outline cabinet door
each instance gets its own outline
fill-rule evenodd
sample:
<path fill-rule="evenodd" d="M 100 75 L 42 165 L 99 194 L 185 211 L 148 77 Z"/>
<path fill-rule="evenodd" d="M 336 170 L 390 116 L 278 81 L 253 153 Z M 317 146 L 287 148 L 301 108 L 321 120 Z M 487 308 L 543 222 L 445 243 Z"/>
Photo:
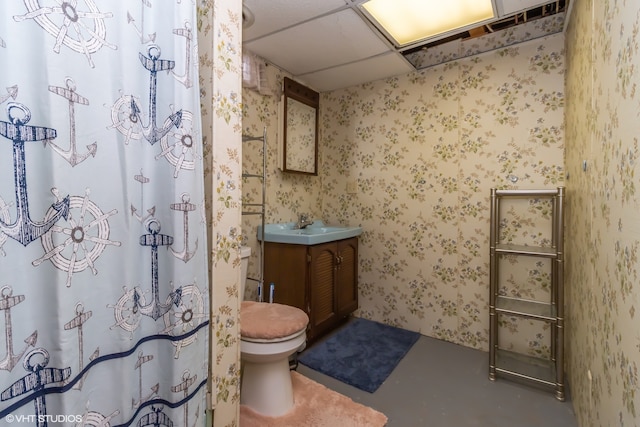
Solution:
<path fill-rule="evenodd" d="M 307 270 L 307 246 L 276 243 L 270 242 L 265 242 L 264 285 L 264 290 L 263 301 L 268 302 L 269 296 L 269 287 L 270 283 L 274 283 L 275 287 L 274 298 L 274 302 L 293 306 L 301 309 L 309 314 L 308 309 L 308 302 L 306 298 Z"/>
<path fill-rule="evenodd" d="M 335 291 L 336 269 L 337 245 L 334 241 L 329 243 L 314 245 L 309 247 L 310 263 L 310 318 L 311 328 L 313 335 L 317 335 L 321 334 L 333 325 L 337 314 Z"/>
<path fill-rule="evenodd" d="M 339 241 L 337 251 L 337 279 L 336 283 L 337 305 L 338 316 L 347 316 L 358 308 L 358 290 L 357 286 L 358 272 L 358 238 L 353 238 Z"/>

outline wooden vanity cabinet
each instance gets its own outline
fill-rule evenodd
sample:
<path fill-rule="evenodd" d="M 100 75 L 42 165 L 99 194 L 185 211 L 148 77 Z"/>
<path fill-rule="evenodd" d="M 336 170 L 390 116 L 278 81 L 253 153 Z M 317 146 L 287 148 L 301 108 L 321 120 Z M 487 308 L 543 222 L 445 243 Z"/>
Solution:
<path fill-rule="evenodd" d="M 337 285 L 337 296 L 336 294 L 338 315 L 345 318 L 358 308 L 358 288 L 357 284 L 358 278 L 358 238 L 352 238 L 338 241 L 338 254 Z"/>
<path fill-rule="evenodd" d="M 357 275 L 357 260 L 358 238 L 353 238 L 309 246 L 292 244 L 265 242 L 265 288 L 267 293 L 270 283 L 275 283 L 274 302 L 295 306 L 305 311 L 309 316 L 310 320 L 307 332 L 307 340 L 311 342 L 341 324 L 358 306 Z M 266 294 L 264 300 L 269 300 Z"/>

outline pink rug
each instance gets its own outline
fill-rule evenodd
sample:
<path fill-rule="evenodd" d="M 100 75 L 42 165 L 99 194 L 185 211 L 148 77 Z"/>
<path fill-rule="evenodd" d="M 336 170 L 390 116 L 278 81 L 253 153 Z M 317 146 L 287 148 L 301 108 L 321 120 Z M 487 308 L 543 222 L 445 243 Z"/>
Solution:
<path fill-rule="evenodd" d="M 387 422 L 387 416 L 371 408 L 355 402 L 346 396 L 340 394 L 296 372 L 291 371 L 295 403 L 293 409 L 285 415 L 278 417 L 268 417 L 259 414 L 244 405 L 240 405 L 240 427 L 336 427 L 340 426 L 359 427 L 384 427 Z"/>

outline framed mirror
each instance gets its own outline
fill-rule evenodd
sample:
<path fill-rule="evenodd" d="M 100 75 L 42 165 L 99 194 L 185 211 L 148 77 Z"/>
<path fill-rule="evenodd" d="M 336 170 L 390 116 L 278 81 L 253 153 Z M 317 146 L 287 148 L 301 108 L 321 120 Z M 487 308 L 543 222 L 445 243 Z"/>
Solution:
<path fill-rule="evenodd" d="M 282 168 L 283 172 L 289 172 L 313 175 L 317 175 L 318 141 L 319 97 L 319 93 L 285 76 L 284 81 L 283 106 L 283 131 Z"/>

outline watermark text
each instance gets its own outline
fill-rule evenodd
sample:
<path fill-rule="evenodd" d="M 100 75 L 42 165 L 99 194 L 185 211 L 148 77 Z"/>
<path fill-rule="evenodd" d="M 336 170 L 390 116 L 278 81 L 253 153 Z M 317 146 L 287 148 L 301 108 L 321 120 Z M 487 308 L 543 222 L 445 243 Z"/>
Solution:
<path fill-rule="evenodd" d="M 81 423 L 83 419 L 83 415 L 62 415 L 40 414 L 33 414 L 21 415 L 7 414 L 4 419 L 7 423 L 40 423 L 59 423 L 65 425 L 69 423 Z"/>

